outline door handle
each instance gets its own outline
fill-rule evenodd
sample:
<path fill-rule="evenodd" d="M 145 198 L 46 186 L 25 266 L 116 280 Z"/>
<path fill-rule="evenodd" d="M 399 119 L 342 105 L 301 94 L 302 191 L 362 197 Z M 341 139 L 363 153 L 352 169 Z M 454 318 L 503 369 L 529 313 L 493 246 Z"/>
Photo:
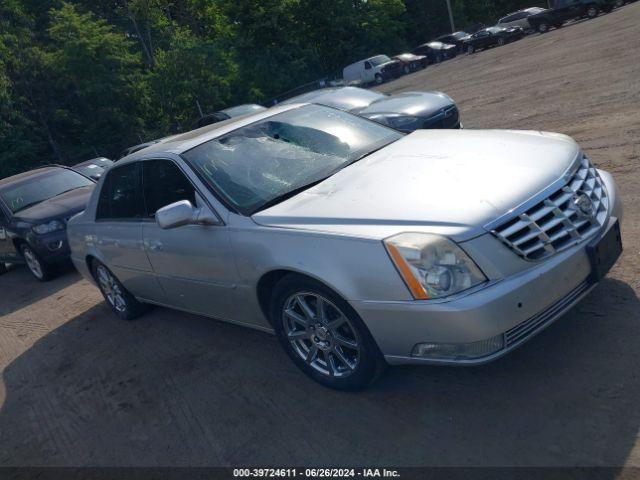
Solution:
<path fill-rule="evenodd" d="M 148 245 L 150 250 L 155 252 L 162 251 L 163 249 L 163 243 L 160 241 L 150 241 Z"/>

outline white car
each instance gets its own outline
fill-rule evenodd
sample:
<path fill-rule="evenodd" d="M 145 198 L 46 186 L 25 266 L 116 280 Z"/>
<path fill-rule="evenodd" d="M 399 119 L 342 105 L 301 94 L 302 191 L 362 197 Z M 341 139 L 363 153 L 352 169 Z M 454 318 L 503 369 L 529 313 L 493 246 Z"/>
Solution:
<path fill-rule="evenodd" d="M 526 31 L 531 30 L 532 28 L 528 21 L 528 17 L 535 14 L 540 13 L 546 9 L 539 7 L 531 7 L 511 13 L 502 18 L 497 22 L 496 26 L 507 27 L 513 27 L 517 26 L 522 28 Z"/>
<path fill-rule="evenodd" d="M 384 55 L 376 55 L 376 56 L 361 60 L 345 67 L 343 70 L 343 78 L 346 84 L 368 84 L 373 83 L 380 84 L 391 77 L 395 66 L 399 63 Z"/>

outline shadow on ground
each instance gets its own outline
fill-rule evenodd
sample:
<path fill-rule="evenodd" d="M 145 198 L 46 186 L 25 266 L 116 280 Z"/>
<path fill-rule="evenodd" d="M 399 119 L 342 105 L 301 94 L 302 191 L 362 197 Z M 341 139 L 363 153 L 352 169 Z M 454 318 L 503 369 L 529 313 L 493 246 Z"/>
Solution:
<path fill-rule="evenodd" d="M 573 311 L 519 350 L 492 364 L 474 368 L 392 368 L 369 390 L 355 394 L 338 393 L 313 384 L 294 368 L 271 335 L 160 308 L 133 323 L 120 322 L 101 303 L 42 338 L 6 368 L 3 377 L 7 396 L 0 410 L 0 465 L 299 465 L 311 463 L 318 465 L 623 465 L 634 444 L 640 420 L 640 385 L 637 377 L 640 355 L 640 303 L 627 283 L 607 279 Z"/>
<path fill-rule="evenodd" d="M 0 276 L 0 292 L 4 292 L 11 291 L 11 294 L 1 294 L 2 301 L 0 303 L 0 316 L 7 315 L 47 297 L 54 295 L 61 290 L 81 280 L 81 277 L 70 263 L 58 266 L 58 276 L 47 282 L 40 282 L 34 278 L 25 265 L 9 265 L 9 271 Z M 31 288 L 10 288 L 14 285 L 26 286 L 31 286 Z"/>

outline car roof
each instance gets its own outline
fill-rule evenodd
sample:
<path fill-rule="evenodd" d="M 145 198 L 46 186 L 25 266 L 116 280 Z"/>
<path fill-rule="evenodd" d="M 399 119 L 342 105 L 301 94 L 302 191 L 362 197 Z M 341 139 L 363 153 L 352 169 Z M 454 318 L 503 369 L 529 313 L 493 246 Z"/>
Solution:
<path fill-rule="evenodd" d="M 305 93 L 282 102 L 281 105 L 286 105 L 296 103 L 316 103 L 328 106 L 342 110 L 349 111 L 354 108 L 361 107 L 383 97 L 385 95 L 375 91 L 351 86 L 345 86 L 343 87 L 333 87 L 321 89 Z"/>
<path fill-rule="evenodd" d="M 31 177 L 40 175 L 50 171 L 65 167 L 57 166 L 47 166 L 45 167 L 37 168 L 32 170 L 8 177 L 0 179 L 0 188 L 8 186 L 19 183 Z"/>
<path fill-rule="evenodd" d="M 393 58 L 409 58 L 413 59 L 417 58 L 424 57 L 423 55 L 417 55 L 412 53 L 406 52 L 394 56 Z"/>
<path fill-rule="evenodd" d="M 243 104 L 230 107 L 218 111 L 230 117 L 234 117 L 249 114 L 254 112 L 263 111 L 267 108 L 258 104 Z M 236 112 L 240 111 L 244 112 L 239 114 Z"/>
<path fill-rule="evenodd" d="M 106 157 L 96 157 L 91 159 L 72 165 L 74 166 L 72 167 L 80 167 L 93 164 L 98 164 L 105 161 L 105 160 L 110 164 L 114 163 L 112 160 Z"/>
<path fill-rule="evenodd" d="M 180 134 L 169 137 L 167 139 L 157 143 L 137 152 L 131 154 L 118 161 L 118 165 L 124 164 L 147 157 L 160 154 L 180 154 L 203 143 L 219 137 L 237 129 L 258 121 L 286 111 L 301 107 L 306 104 L 301 104 L 279 105 L 255 114 L 233 118 L 219 122 Z"/>

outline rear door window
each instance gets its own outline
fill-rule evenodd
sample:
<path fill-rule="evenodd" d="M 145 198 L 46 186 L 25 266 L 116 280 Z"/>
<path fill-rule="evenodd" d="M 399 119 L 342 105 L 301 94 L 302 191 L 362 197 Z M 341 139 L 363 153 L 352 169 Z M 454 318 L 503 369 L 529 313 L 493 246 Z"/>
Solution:
<path fill-rule="evenodd" d="M 112 168 L 107 174 L 101 190 L 96 213 L 96 220 L 110 220 L 133 221 L 142 219 L 144 212 L 144 206 L 141 193 L 141 180 L 140 163 L 136 162 L 119 167 Z"/>

